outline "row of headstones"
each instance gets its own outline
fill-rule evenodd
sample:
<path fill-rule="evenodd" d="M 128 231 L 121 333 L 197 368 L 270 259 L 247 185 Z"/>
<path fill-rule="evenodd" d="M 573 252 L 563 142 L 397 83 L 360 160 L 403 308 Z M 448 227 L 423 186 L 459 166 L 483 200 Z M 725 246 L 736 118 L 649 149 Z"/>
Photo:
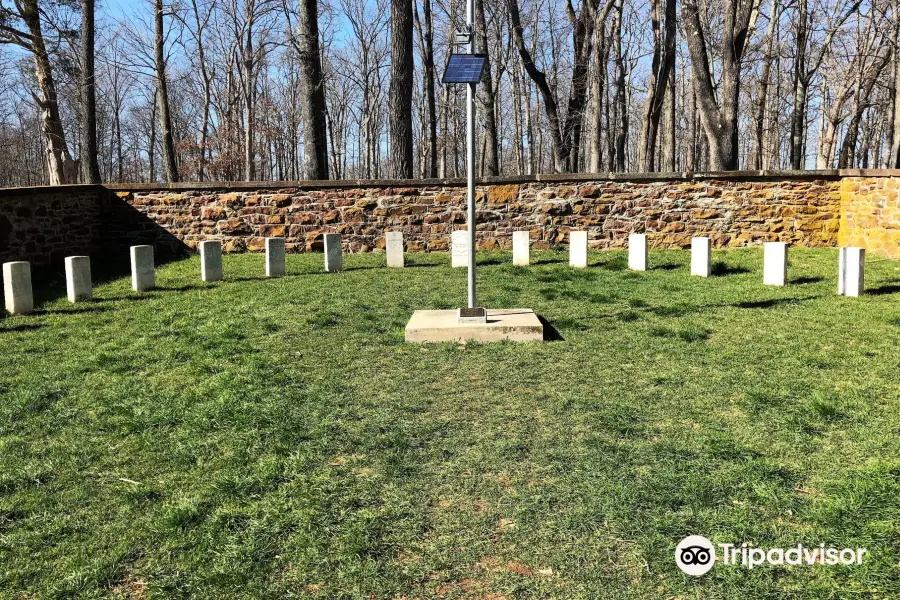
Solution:
<path fill-rule="evenodd" d="M 860 247 L 845 247 L 839 249 L 839 262 L 838 295 L 857 297 L 864 292 L 865 249 Z M 788 260 L 788 244 L 784 242 L 765 242 L 763 246 L 764 250 L 763 281 L 764 285 L 784 286 L 787 282 Z M 693 237 L 691 245 L 691 275 L 709 277 L 712 273 L 712 245 L 709 237 Z M 644 271 L 648 270 L 648 240 L 646 234 L 630 234 L 628 241 L 628 265 L 631 270 Z M 571 231 L 570 236 L 570 267 L 587 268 L 588 231 Z M 514 232 L 513 237 L 514 265 L 528 265 L 529 232 Z"/>
<path fill-rule="evenodd" d="M 11 314 L 26 314 L 32 312 L 34 307 L 30 263 L 22 261 L 3 264 L 5 309 Z M 858 297 L 864 290 L 864 271 L 865 249 L 857 247 L 840 248 L 838 294 Z M 65 259 L 67 297 L 72 303 L 92 299 L 92 282 L 90 260 L 88 256 L 72 256 Z M 142 292 L 155 288 L 155 263 L 153 246 L 141 245 L 130 248 L 132 289 Z M 763 283 L 769 285 L 785 285 L 787 281 L 787 242 L 766 242 L 764 246 L 764 266 Z M 201 278 L 205 283 L 223 280 L 222 246 L 219 241 L 200 242 Z M 691 274 L 709 278 L 712 272 L 711 241 L 706 237 L 696 237 L 692 239 Z M 285 238 L 266 238 L 265 243 L 265 272 L 268 277 L 284 276 L 285 270 Z M 630 234 L 628 249 L 628 265 L 631 270 L 646 271 L 648 267 L 648 246 L 646 234 Z M 324 234 L 325 268 L 326 272 L 337 272 L 343 269 L 341 235 Z M 588 231 L 571 231 L 570 236 L 570 267 L 587 268 Z M 404 246 L 401 232 L 387 232 L 386 237 L 387 267 L 404 267 Z M 513 232 L 513 265 L 526 266 L 530 263 L 530 239 L 528 230 Z M 468 231 L 459 230 L 452 233 L 452 267 L 465 267 L 468 263 Z"/>

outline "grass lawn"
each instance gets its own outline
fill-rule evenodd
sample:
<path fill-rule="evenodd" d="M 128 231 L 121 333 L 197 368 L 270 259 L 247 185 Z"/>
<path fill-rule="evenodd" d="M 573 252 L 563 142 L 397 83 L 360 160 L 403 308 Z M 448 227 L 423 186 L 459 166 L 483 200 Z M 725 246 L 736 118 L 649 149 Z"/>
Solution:
<path fill-rule="evenodd" d="M 154 293 L 134 294 L 127 278 L 98 285 L 91 304 L 72 305 L 57 297 L 42 302 L 38 315 L 0 319 L 0 597 L 5 598 L 699 598 L 900 598 L 900 262 L 869 258 L 866 297 L 855 299 L 836 296 L 837 252 L 792 249 L 789 287 L 763 287 L 761 249 L 714 252 L 718 276 L 704 279 L 688 276 L 689 252 L 651 250 L 651 272 L 628 272 L 623 252 L 591 253 L 589 270 L 569 269 L 566 254 L 533 252 L 533 267 L 512 267 L 509 253 L 481 254 L 480 297 L 488 307 L 532 307 L 555 328 L 554 341 L 532 344 L 406 345 L 402 331 L 413 309 L 453 308 L 465 300 L 465 269 L 450 269 L 448 254 L 408 255 L 409 269 L 383 269 L 384 255 L 347 255 L 344 274 L 322 274 L 322 255 L 289 255 L 288 278 L 265 280 L 261 255 L 226 256 L 226 282 L 201 284 L 198 257 L 160 267 Z M 870 552 L 861 566 L 737 567 L 720 565 L 699 579 L 681 574 L 673 559 L 675 544 L 688 534 L 763 547 L 819 546 L 864 547 Z"/>

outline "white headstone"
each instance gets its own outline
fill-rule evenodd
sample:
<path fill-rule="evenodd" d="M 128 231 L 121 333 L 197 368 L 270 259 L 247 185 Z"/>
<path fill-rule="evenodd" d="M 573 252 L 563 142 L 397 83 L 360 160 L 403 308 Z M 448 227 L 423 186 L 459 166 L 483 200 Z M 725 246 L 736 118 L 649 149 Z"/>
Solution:
<path fill-rule="evenodd" d="M 838 294 L 853 297 L 859 297 L 864 291 L 865 249 L 861 247 L 848 247 L 839 249 L 839 273 Z"/>
<path fill-rule="evenodd" d="M 711 243 L 710 238 L 706 237 L 692 237 L 691 254 L 691 274 L 696 276 L 707 277 L 711 276 L 711 265 L 712 261 L 711 252 Z"/>
<path fill-rule="evenodd" d="M 385 242 L 387 267 L 396 268 L 400 268 L 404 267 L 404 249 L 402 232 L 398 231 L 390 231 L 385 233 Z"/>
<path fill-rule="evenodd" d="M 528 266 L 530 262 L 530 231 L 515 231 L 513 234 L 513 264 L 519 266 Z"/>
<path fill-rule="evenodd" d="M 647 247 L 647 235 L 633 233 L 629 235 L 628 254 L 628 265 L 630 270 L 646 271 L 648 262 L 647 258 L 648 254 Z"/>
<path fill-rule="evenodd" d="M 569 231 L 570 251 L 569 265 L 578 268 L 587 268 L 587 262 L 588 236 L 588 231 Z"/>
<path fill-rule="evenodd" d="M 6 311 L 13 315 L 24 315 L 32 312 L 34 307 L 30 263 L 23 261 L 3 263 L 4 296 Z"/>
<path fill-rule="evenodd" d="M 468 230 L 457 230 L 452 232 L 451 237 L 451 249 L 452 267 L 468 267 L 469 237 Z"/>
<path fill-rule="evenodd" d="M 342 262 L 342 256 L 341 235 L 337 233 L 331 233 L 329 234 L 324 234 L 325 268 L 326 272 L 336 272 L 341 271 L 343 267 Z"/>
<path fill-rule="evenodd" d="M 222 251 L 221 242 L 212 240 L 200 242 L 201 268 L 201 277 L 203 282 L 211 282 L 218 281 L 223 279 Z"/>
<path fill-rule="evenodd" d="M 284 275 L 286 271 L 285 254 L 285 238 L 276 237 L 274 238 L 267 238 L 265 241 L 266 259 L 265 268 L 267 277 L 279 277 Z"/>
<path fill-rule="evenodd" d="M 146 291 L 155 288 L 155 274 L 154 251 L 152 246 L 146 245 L 130 247 L 132 278 L 132 288 L 136 291 Z"/>
<path fill-rule="evenodd" d="M 785 286 L 787 277 L 787 250 L 788 244 L 784 242 L 766 242 L 764 245 L 764 270 L 763 283 L 767 285 Z"/>
<path fill-rule="evenodd" d="M 67 296 L 70 302 L 75 303 L 81 300 L 87 300 L 92 298 L 92 283 L 90 259 L 88 256 L 74 256 L 65 258 L 65 270 L 67 290 Z"/>

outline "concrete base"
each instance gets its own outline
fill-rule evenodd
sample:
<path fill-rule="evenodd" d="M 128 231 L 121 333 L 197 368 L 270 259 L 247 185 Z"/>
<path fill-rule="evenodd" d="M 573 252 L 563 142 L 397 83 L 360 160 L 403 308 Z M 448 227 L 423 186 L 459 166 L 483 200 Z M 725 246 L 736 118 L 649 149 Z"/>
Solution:
<path fill-rule="evenodd" d="M 487 323 L 459 323 L 456 310 L 423 310 L 415 311 L 405 329 L 405 341 L 417 343 L 478 341 L 482 342 L 492 342 L 505 340 L 517 342 L 542 341 L 544 336 L 543 325 L 533 310 L 527 309 L 487 309 Z"/>

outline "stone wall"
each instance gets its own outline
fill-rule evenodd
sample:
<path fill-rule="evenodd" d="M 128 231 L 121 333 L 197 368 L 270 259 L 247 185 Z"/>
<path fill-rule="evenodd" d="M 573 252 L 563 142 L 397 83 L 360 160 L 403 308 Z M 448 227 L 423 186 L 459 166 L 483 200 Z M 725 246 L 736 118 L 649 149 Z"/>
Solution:
<path fill-rule="evenodd" d="M 688 247 L 692 236 L 709 235 L 715 247 L 752 245 L 769 240 L 783 240 L 799 246 L 836 246 L 840 220 L 840 180 L 836 178 L 758 179 L 728 178 L 581 179 L 570 178 L 539 181 L 499 181 L 477 189 L 478 246 L 483 249 L 510 248 L 513 230 L 528 229 L 536 249 L 566 244 L 570 229 L 588 229 L 592 248 L 622 248 L 631 232 L 648 232 L 655 247 Z M 321 250 L 322 233 L 341 232 L 346 249 L 353 252 L 383 248 L 385 231 L 402 230 L 409 251 L 447 251 L 452 230 L 465 227 L 465 188 L 459 182 L 394 185 L 263 187 L 232 186 L 228 189 L 118 189 L 116 195 L 193 248 L 207 238 L 221 239 L 227 252 L 263 251 L 265 237 L 286 237 L 288 251 Z"/>
<path fill-rule="evenodd" d="M 65 256 L 89 254 L 97 251 L 102 229 L 99 212 L 97 186 L 65 186 L 54 188 L 45 187 L 0 189 L 0 262 L 23 260 L 39 265 L 62 262 Z"/>
<path fill-rule="evenodd" d="M 876 254 L 900 258 L 900 180 L 896 177 L 848 177 L 841 181 L 841 220 L 839 236 L 839 244 L 843 246 L 860 246 Z"/>
<path fill-rule="evenodd" d="M 408 251 L 448 251 L 451 231 L 465 227 L 465 187 L 461 180 L 320 182 L 148 185 L 68 186 L 0 190 L 0 261 L 29 260 L 38 265 L 60 262 L 65 255 L 96 253 L 108 257 L 126 256 L 128 245 L 152 244 L 160 258 L 194 249 L 205 239 L 220 239 L 228 252 L 263 251 L 265 237 L 286 237 L 288 252 L 321 251 L 323 233 L 341 232 L 347 252 L 383 249 L 386 230 L 403 231 Z M 710 236 L 715 247 L 755 245 L 768 240 L 788 241 L 796 246 L 827 247 L 861 245 L 878 254 L 900 258 L 900 171 L 827 171 L 819 172 L 605 175 L 561 175 L 490 179 L 478 189 L 479 248 L 510 248 L 513 230 L 529 229 L 534 248 L 547 248 L 567 244 L 570 229 L 587 229 L 592 248 L 623 248 L 630 232 L 647 232 L 654 247 L 688 247 L 692 236 Z"/>

